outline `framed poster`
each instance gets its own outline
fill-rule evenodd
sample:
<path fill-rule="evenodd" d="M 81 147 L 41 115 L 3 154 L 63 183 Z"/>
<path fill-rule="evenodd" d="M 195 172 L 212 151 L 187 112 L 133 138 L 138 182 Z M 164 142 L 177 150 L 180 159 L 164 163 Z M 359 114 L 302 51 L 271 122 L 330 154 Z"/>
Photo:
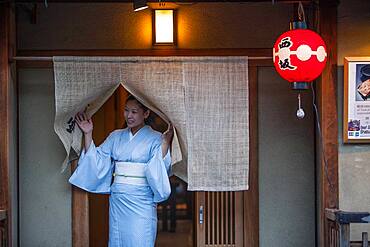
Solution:
<path fill-rule="evenodd" d="M 344 101 L 343 124 L 343 139 L 345 143 L 370 143 L 370 57 L 345 57 L 344 62 Z"/>

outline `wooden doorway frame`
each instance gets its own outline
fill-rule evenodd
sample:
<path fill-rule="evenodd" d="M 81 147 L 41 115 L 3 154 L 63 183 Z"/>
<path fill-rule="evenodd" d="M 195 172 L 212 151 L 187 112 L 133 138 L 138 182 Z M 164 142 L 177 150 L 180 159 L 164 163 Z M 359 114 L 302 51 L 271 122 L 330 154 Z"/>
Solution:
<path fill-rule="evenodd" d="M 318 184 L 317 198 L 318 202 L 318 217 L 317 246 L 329 246 L 330 229 L 325 216 L 325 208 L 338 209 L 339 207 L 338 154 L 338 123 L 337 94 L 337 16 L 337 9 L 339 4 L 339 0 L 320 0 L 318 8 L 315 16 L 315 20 L 318 24 L 317 29 L 325 42 L 328 50 L 327 63 L 321 75 L 316 81 L 316 91 L 318 102 L 318 108 L 320 115 L 318 120 L 321 126 L 322 133 L 316 132 L 316 161 Z"/>
<path fill-rule="evenodd" d="M 264 56 L 268 57 L 271 56 L 271 49 L 199 49 L 190 50 L 174 49 L 172 50 L 83 50 L 23 51 L 18 51 L 17 56 L 39 56 L 43 57 L 56 56 L 246 56 L 255 57 Z M 327 66 L 318 82 L 317 92 L 320 99 L 319 104 L 319 110 L 322 114 L 319 120 L 323 130 L 329 125 L 337 129 L 337 113 L 336 104 L 337 98 L 335 89 L 336 81 L 336 36 L 333 36 L 332 24 L 336 27 L 336 23 L 331 17 L 327 23 L 325 18 L 322 17 L 321 25 L 322 27 L 321 34 L 324 38 L 333 41 L 326 43 L 331 45 L 334 41 L 334 47 L 329 50 L 330 59 Z M 329 176 L 334 183 L 334 193 L 330 192 L 328 182 L 324 179 L 322 174 L 319 174 L 318 186 L 319 188 L 318 195 L 321 203 L 318 208 L 319 219 L 318 223 L 319 233 L 318 231 L 319 246 L 325 246 L 324 240 L 326 233 L 324 230 L 325 225 L 323 212 L 326 206 L 333 207 L 338 205 L 338 162 L 337 158 L 338 154 L 338 149 L 337 132 L 333 131 L 331 133 L 325 132 L 323 135 L 323 147 L 330 155 L 331 161 L 328 168 L 329 172 Z M 73 246 L 89 246 L 88 206 L 87 193 L 75 189 L 73 192 L 72 212 L 74 218 L 72 224 L 72 238 Z M 9 86 L 9 81 L 6 77 L 1 77 L 2 83 L 0 94 L 0 113 L 7 112 L 9 105 L 7 98 L 8 92 L 3 90 Z M 0 126 L 6 131 L 0 132 L 1 147 L 1 157 L 8 157 L 9 151 L 3 148 L 7 137 L 9 136 L 9 128 L 10 122 L 9 118 Z M 249 64 L 249 72 L 253 76 L 257 76 L 257 68 L 261 66 L 272 66 L 272 62 L 269 60 L 251 60 Z M 44 61 L 18 61 L 16 67 L 52 67 L 52 62 Z M 252 244 L 247 246 L 258 246 L 258 230 L 257 226 L 255 232 L 245 233 L 244 238 Z M 4 172 L 0 174 L 1 181 L 7 181 L 8 160 L 1 160 L 0 170 Z M 323 5 L 319 8 L 323 10 L 321 16 L 326 16 L 336 11 L 336 5 Z M 12 54 L 5 54 L 6 62 L 3 55 L 0 64 L 0 71 L 5 72 L 8 67 L 8 61 L 12 59 Z M 317 165 L 322 172 L 325 169 L 321 154 L 322 147 L 318 147 L 316 154 L 317 161 Z M 258 192 L 256 197 L 250 196 L 247 191 L 245 195 L 251 199 L 246 201 L 246 206 L 253 206 L 258 209 Z M 255 226 L 253 219 L 256 215 L 251 214 L 245 216 L 245 225 Z M 251 176 L 258 180 L 258 173 L 254 174 L 252 170 Z M 0 46 L 4 44 L 4 40 L 0 40 Z M 251 136 L 252 139 L 258 136 Z"/>
<path fill-rule="evenodd" d="M 250 125 L 256 130 L 258 124 L 257 117 L 257 69 L 261 66 L 273 66 L 271 59 L 271 49 L 198 49 L 194 50 L 182 49 L 172 49 L 170 50 L 123 50 L 63 51 L 19 51 L 18 56 L 39 56 L 43 57 L 58 56 L 247 56 L 256 58 L 249 60 L 249 75 L 250 87 L 249 91 L 250 103 L 250 114 L 255 117 L 250 117 Z M 72 193 L 72 243 L 74 247 L 89 246 L 89 207 L 88 194 L 77 188 L 73 188 Z M 258 213 L 259 209 L 258 204 L 258 186 L 251 186 L 249 191 L 243 192 L 244 201 L 243 208 L 252 208 L 255 210 L 244 210 L 243 221 L 243 225 L 251 231 L 244 231 L 243 235 L 244 241 L 244 246 L 258 247 L 259 243 L 259 220 Z M 250 133 L 251 150 L 250 155 L 250 183 L 258 184 L 258 159 L 258 139 L 257 130 Z M 17 67 L 48 67 L 52 68 L 52 62 L 48 61 L 19 61 Z M 264 59 L 259 59 L 259 57 L 264 57 Z M 194 240 L 198 237 L 194 235 Z"/>

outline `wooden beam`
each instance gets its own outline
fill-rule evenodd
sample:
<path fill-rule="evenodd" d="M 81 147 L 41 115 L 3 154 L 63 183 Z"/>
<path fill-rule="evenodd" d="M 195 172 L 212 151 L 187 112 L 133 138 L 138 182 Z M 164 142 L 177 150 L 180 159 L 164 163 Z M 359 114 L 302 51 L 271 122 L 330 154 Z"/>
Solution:
<path fill-rule="evenodd" d="M 42 57 L 65 56 L 141 56 L 238 56 L 261 57 L 271 57 L 266 59 L 250 60 L 249 65 L 268 66 L 273 66 L 272 60 L 272 49 L 266 48 L 245 48 L 243 49 L 139 49 L 117 50 L 20 50 L 17 52 L 17 56 L 22 57 Z M 17 61 L 17 67 L 22 68 L 28 67 L 39 68 L 52 67 L 53 65 L 51 61 L 21 61 Z"/>
<path fill-rule="evenodd" d="M 224 48 L 222 49 L 125 49 L 111 49 L 89 50 L 90 49 L 82 50 L 18 50 L 17 55 L 21 57 L 24 56 L 38 56 L 42 57 L 61 56 L 191 56 L 209 56 L 207 55 L 216 56 L 226 55 L 235 56 L 267 56 L 272 58 L 272 48 L 240 48 L 236 49 L 232 48 Z"/>
<path fill-rule="evenodd" d="M 319 24 L 318 30 L 326 44 L 328 52 L 328 58 L 326 66 L 321 76 L 317 81 L 317 88 L 316 88 L 318 103 L 318 109 L 320 114 L 319 119 L 321 127 L 321 138 L 319 132 L 317 132 L 317 139 L 318 143 L 316 152 L 319 177 L 318 181 L 319 193 L 319 205 L 318 212 L 319 216 L 318 229 L 318 238 L 319 246 L 329 246 L 328 240 L 329 232 L 325 214 L 325 208 L 338 208 L 339 204 L 338 186 L 338 133 L 337 88 L 337 10 L 338 0 L 319 0 L 319 9 L 317 19 Z"/>
<path fill-rule="evenodd" d="M 132 0 L 48 0 L 49 3 L 131 3 L 134 1 Z M 217 0 L 192 0 L 191 3 L 208 2 L 218 2 L 222 3 L 235 2 L 242 2 L 249 3 L 247 2 L 256 3 L 260 3 L 273 2 L 270 0 Z M 313 2 L 313 0 L 275 0 L 275 3 L 280 3 L 289 4 L 302 2 L 302 4 L 309 4 Z M 15 0 L 16 3 L 43 3 L 46 1 L 44 0 Z M 183 3 L 189 3 L 189 1 L 187 0 L 167 0 L 163 2 L 174 3 L 178 2 Z M 154 0 L 149 0 L 148 2 L 158 3 L 158 1 Z"/>

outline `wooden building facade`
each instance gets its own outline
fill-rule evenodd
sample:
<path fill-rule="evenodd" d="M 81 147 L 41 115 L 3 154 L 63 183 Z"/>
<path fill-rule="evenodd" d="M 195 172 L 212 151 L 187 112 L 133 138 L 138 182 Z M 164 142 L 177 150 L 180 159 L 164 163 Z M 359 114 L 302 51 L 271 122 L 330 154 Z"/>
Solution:
<path fill-rule="evenodd" d="M 302 126 L 290 119 L 285 131 L 282 109 L 288 108 L 295 109 L 294 101 L 287 99 L 294 94 L 288 93 L 280 98 L 268 89 L 277 87 L 271 80 L 279 81 L 270 58 L 272 42 L 289 24 L 296 14 L 297 1 L 246 1 L 238 2 L 196 1 L 191 4 L 183 1 L 178 3 L 178 46 L 162 49 L 152 47 L 150 34 L 146 32 L 151 19 L 151 12 L 135 14 L 130 12 L 131 3 L 127 1 L 74 1 L 63 0 L 39 1 L 17 0 L 0 2 L 0 184 L 1 238 L 5 246 L 38 246 L 44 242 L 48 247 L 50 239 L 39 236 L 32 231 L 32 224 L 44 226 L 35 226 L 38 232 L 48 235 L 47 225 L 57 223 L 49 207 L 59 208 L 43 197 L 38 197 L 31 193 L 36 190 L 61 204 L 62 199 L 57 197 L 67 198 L 61 218 L 70 215 L 69 220 L 61 221 L 62 233 L 66 232 L 68 236 L 57 240 L 54 246 L 101 246 L 107 237 L 97 238 L 97 233 L 108 231 L 100 223 L 107 224 L 103 217 L 102 221 L 94 217 L 102 210 L 107 210 L 106 198 L 90 197 L 83 191 L 69 187 L 66 180 L 69 174 L 60 174 L 56 168 L 59 160 L 49 170 L 43 166 L 51 160 L 36 157 L 48 155 L 35 153 L 30 147 L 38 143 L 41 150 L 46 141 L 37 141 L 48 126 L 39 125 L 37 121 L 53 121 L 52 114 L 42 112 L 35 104 L 46 105 L 53 99 L 53 88 L 51 84 L 46 88 L 37 80 L 52 81 L 52 62 L 44 58 L 55 56 L 249 56 L 250 136 L 250 190 L 242 192 L 193 192 L 192 197 L 192 246 L 333 246 L 330 241 L 333 231 L 326 216 L 326 209 L 341 209 L 340 196 L 340 163 L 338 159 L 341 147 L 338 142 L 341 100 L 338 96 L 338 42 L 346 39 L 337 35 L 340 20 L 337 13 L 341 3 L 336 0 L 303 1 L 309 21 L 309 26 L 322 36 L 328 48 L 328 62 L 320 78 L 315 81 L 315 89 L 321 132 L 317 132 L 310 92 L 304 96 L 308 117 Z M 95 117 L 100 126 L 95 134 L 97 139 L 102 140 L 113 129 L 119 127 L 122 120 L 120 109 L 128 94 L 120 88 Z M 276 118 L 282 118 L 276 124 L 286 136 L 268 136 Z M 53 147 L 49 156 L 59 157 L 62 152 L 60 146 Z M 299 146 L 302 134 L 305 143 L 299 151 L 290 146 Z M 357 0 L 356 4 L 370 8 L 366 0 Z M 49 101 L 36 101 L 42 91 Z M 38 176 L 51 176 L 36 186 Z M 369 54 L 349 54 L 344 48 L 340 56 L 365 55 Z M 41 219 L 37 222 L 33 215 L 41 216 L 44 209 L 45 221 Z M 290 217 L 291 226 L 284 226 L 284 217 Z M 53 191 L 47 183 L 60 183 Z M 288 145 L 286 156 L 278 153 Z M 265 150 L 281 150 L 276 153 L 265 154 Z M 304 168 L 297 165 L 304 155 Z M 366 24 L 370 18 L 367 14 L 361 20 Z M 279 100 L 283 104 L 277 109 L 273 108 Z M 287 232 L 296 228 L 291 225 L 296 225 L 297 232 Z M 123 10 L 124 17 L 120 16 L 118 10 Z M 38 199 L 41 205 L 30 202 Z M 124 29 L 115 33 L 114 28 Z M 307 223 L 307 232 L 302 231 Z M 355 9 L 349 16 L 356 15 Z M 302 189 L 294 191 L 295 186 Z M 36 240 L 31 242 L 32 234 Z M 278 192 L 286 190 L 286 194 Z"/>

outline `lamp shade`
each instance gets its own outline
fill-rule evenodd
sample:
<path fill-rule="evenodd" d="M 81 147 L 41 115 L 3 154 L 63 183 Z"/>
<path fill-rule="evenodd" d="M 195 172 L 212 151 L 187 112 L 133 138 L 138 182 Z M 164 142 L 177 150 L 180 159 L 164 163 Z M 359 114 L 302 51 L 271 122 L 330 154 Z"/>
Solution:
<path fill-rule="evenodd" d="M 310 30 L 304 29 L 294 29 L 284 33 L 277 39 L 273 48 L 273 60 L 275 68 L 281 77 L 288 81 L 293 83 L 310 82 L 316 79 L 322 72 L 325 66 L 327 59 L 327 50 L 323 39 L 316 33 Z"/>
<path fill-rule="evenodd" d="M 163 44 L 166 45 L 172 45 L 176 43 L 175 12 L 175 10 L 171 9 L 156 9 L 153 13 L 153 44 L 155 45 L 159 45 Z"/>

